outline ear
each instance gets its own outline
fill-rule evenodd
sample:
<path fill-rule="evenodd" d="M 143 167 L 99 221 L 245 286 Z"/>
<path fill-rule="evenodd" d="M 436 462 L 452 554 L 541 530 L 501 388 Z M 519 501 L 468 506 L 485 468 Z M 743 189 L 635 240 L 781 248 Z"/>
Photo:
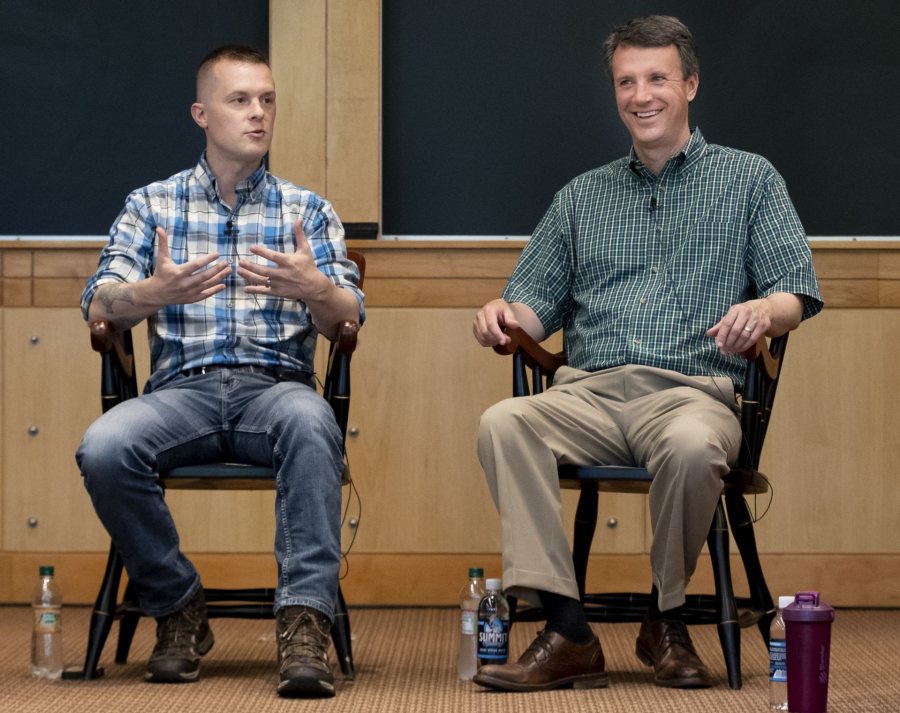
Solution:
<path fill-rule="evenodd" d="M 689 102 L 693 101 L 697 94 L 699 83 L 699 74 L 695 72 L 685 80 L 687 91 L 687 98 Z"/>
<path fill-rule="evenodd" d="M 208 125 L 205 113 L 205 108 L 203 104 L 198 102 L 196 102 L 191 105 L 191 115 L 196 124 L 202 129 L 206 129 Z"/>

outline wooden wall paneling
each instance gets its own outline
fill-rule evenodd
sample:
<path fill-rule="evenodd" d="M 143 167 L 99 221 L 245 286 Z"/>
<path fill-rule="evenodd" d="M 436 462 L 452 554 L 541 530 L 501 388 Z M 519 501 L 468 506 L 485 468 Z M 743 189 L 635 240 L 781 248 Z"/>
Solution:
<path fill-rule="evenodd" d="M 761 466 L 774 485 L 774 498 L 770 511 L 756 528 L 762 550 L 775 553 L 900 553 L 900 481 L 894 472 L 900 456 L 900 381 L 892 376 L 896 371 L 896 355 L 900 349 L 900 310 L 826 309 L 792 335 Z"/>
<path fill-rule="evenodd" d="M 327 181 L 325 195 L 334 205 L 343 221 L 366 222 L 380 222 L 381 64 L 381 0 L 329 0 L 327 24 L 327 124 L 326 149 Z"/>
<path fill-rule="evenodd" d="M 327 185 L 326 158 L 326 74 L 327 0 L 270 0 L 270 59 L 277 90 L 277 114 L 274 137 L 269 156 L 270 169 L 273 174 L 324 195 Z"/>
<path fill-rule="evenodd" d="M 511 361 L 478 346 L 471 336 L 472 309 L 392 309 L 370 308 L 354 361 L 354 385 L 350 424 L 359 429 L 359 436 L 348 443 L 351 464 L 362 502 L 362 518 L 355 550 L 369 552 L 479 552 L 499 547 L 499 524 L 475 450 L 478 420 L 484 409 L 511 394 Z M 601 499 L 601 527 L 595 542 L 597 551 L 643 551 L 644 506 L 641 499 L 616 496 Z M 577 493 L 564 493 L 566 523 L 573 523 Z M 621 525 L 609 531 L 603 525 L 609 517 L 615 517 Z"/>

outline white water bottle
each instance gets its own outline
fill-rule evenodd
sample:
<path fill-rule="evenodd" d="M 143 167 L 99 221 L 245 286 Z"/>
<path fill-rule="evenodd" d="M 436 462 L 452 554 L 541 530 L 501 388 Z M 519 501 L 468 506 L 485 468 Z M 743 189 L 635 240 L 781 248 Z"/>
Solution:
<path fill-rule="evenodd" d="M 464 681 L 471 680 L 477 671 L 478 664 L 477 657 L 477 629 L 478 607 L 481 599 L 485 593 L 483 574 L 483 568 L 470 568 L 468 572 L 469 580 L 460 592 L 460 631 L 457 667 L 459 679 Z"/>
<path fill-rule="evenodd" d="M 62 593 L 54 578 L 54 567 L 42 565 L 39 569 L 40 578 L 35 585 L 32 594 L 32 604 L 34 617 L 32 639 L 31 670 L 32 676 L 54 679 L 61 677 L 63 667 L 63 659 L 61 621 Z"/>
<path fill-rule="evenodd" d="M 769 705 L 771 710 L 788 711 L 786 649 L 786 636 L 783 615 L 783 609 L 793 603 L 795 597 L 789 596 L 779 596 L 778 601 L 778 608 L 770 628 L 769 654 L 770 658 L 769 693 Z"/>

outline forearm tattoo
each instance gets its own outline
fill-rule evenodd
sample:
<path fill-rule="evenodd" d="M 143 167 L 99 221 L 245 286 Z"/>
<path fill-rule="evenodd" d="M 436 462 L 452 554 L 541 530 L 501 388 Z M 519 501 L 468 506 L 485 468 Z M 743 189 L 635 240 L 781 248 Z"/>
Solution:
<path fill-rule="evenodd" d="M 117 301 L 130 304 L 134 304 L 131 285 L 106 285 L 97 290 L 96 296 L 102 303 L 107 312 L 111 315 L 115 313 L 114 305 Z"/>

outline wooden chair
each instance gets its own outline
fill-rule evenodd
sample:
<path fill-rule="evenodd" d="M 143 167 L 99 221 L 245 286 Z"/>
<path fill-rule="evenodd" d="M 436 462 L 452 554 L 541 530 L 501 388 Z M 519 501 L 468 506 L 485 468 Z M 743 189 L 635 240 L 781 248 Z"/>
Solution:
<path fill-rule="evenodd" d="M 136 628 L 141 616 L 136 590 L 131 581 L 127 584 L 122 601 L 118 603 L 118 591 L 124 564 L 115 546 L 111 545 L 105 572 L 90 621 L 88 644 L 83 670 L 66 672 L 66 678 L 93 679 L 103 674 L 99 660 L 114 619 L 120 619 L 119 634 L 115 658 L 115 663 L 125 663 Z M 138 395 L 131 331 L 117 332 L 106 321 L 91 324 L 91 345 L 102 357 L 101 390 L 103 413 L 124 400 Z M 237 463 L 213 463 L 205 465 L 181 467 L 159 474 L 164 489 L 217 490 L 273 490 L 275 485 L 273 468 Z M 340 325 L 336 339 L 331 343 L 323 395 L 332 407 L 345 440 L 350 399 L 350 361 L 356 347 L 359 324 L 347 321 Z M 256 618 L 273 619 L 274 588 L 232 590 L 204 588 L 209 617 Z M 331 634 L 339 664 L 345 677 L 352 679 L 354 675 L 349 619 L 343 595 L 339 588 Z M 349 251 L 347 256 L 359 267 L 361 288 L 365 271 L 365 257 L 360 253 Z M 345 486 L 350 483 L 349 467 L 345 459 L 342 481 Z"/>
<path fill-rule="evenodd" d="M 723 495 L 717 507 L 707 540 L 712 563 L 715 585 L 715 595 L 688 595 L 684 611 L 688 623 L 716 623 L 731 689 L 741 688 L 740 645 L 740 628 L 756 623 L 767 646 L 775 607 L 762 572 L 753 531 L 753 520 L 744 495 L 768 492 L 768 481 L 757 469 L 772 409 L 788 335 L 770 341 L 762 339 L 749 355 L 741 397 L 741 423 L 743 441 L 737 463 L 723 480 Z M 648 610 L 649 594 L 630 593 L 586 594 L 585 589 L 586 568 L 597 521 L 599 492 L 648 494 L 652 476 L 645 468 L 598 465 L 560 466 L 559 473 L 561 486 L 580 490 L 574 525 L 573 560 L 580 595 L 589 621 L 609 622 L 640 621 Z M 544 349 L 522 329 L 507 329 L 512 342 L 493 348 L 500 354 L 513 356 L 513 395 L 522 396 L 531 393 L 539 393 L 550 386 L 557 368 L 566 364 L 565 353 L 552 354 Z M 732 585 L 729 554 L 729 526 L 739 550 L 749 586 L 749 597 L 735 599 Z M 518 619 L 542 618 L 538 607 L 518 613 Z"/>

